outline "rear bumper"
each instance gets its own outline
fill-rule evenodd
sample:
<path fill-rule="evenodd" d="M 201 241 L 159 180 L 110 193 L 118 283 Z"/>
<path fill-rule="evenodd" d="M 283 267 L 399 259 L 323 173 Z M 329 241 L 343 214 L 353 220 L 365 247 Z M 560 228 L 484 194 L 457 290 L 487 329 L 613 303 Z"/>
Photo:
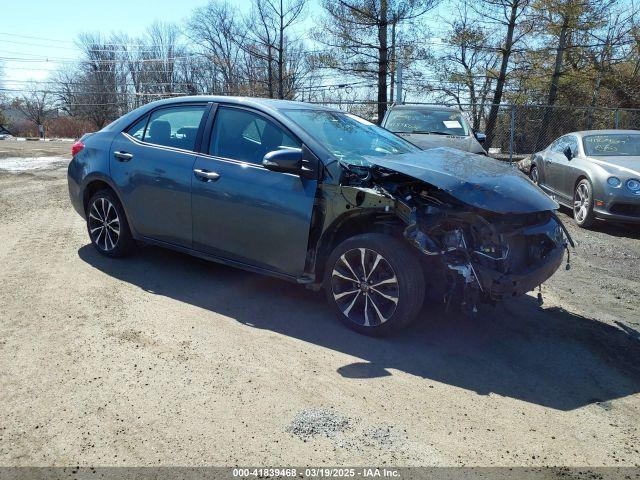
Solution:
<path fill-rule="evenodd" d="M 85 214 L 83 202 L 81 186 L 78 180 L 77 163 L 72 160 L 69 165 L 67 174 L 69 198 L 73 207 L 81 217 L 85 218 Z"/>

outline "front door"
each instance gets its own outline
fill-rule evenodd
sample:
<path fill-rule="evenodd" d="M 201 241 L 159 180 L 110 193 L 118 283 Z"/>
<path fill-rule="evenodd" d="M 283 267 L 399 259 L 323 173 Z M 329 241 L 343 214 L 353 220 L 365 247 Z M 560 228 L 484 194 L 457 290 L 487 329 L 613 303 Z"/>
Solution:
<path fill-rule="evenodd" d="M 564 162 L 561 166 L 561 184 L 560 193 L 565 199 L 573 201 L 574 189 L 573 179 L 577 177 L 574 170 L 574 166 L 580 153 L 579 150 L 577 137 L 570 135 L 567 138 L 567 145 L 571 150 L 572 157 L 571 160 L 564 158 Z"/>
<path fill-rule="evenodd" d="M 564 150 L 567 146 L 567 137 L 561 137 L 560 139 L 556 140 L 544 154 L 544 185 L 554 193 L 557 195 L 562 193 L 563 177 L 563 168 L 567 161 Z"/>
<path fill-rule="evenodd" d="M 207 151 L 196 160 L 192 177 L 193 241 L 195 249 L 256 267 L 296 276 L 303 274 L 306 257 L 312 210 L 318 180 L 304 179 L 297 175 L 266 170 L 261 164 L 265 153 L 282 148 L 301 146 L 300 142 L 282 126 L 259 112 L 243 108 L 222 106 L 217 109 Z"/>
<path fill-rule="evenodd" d="M 190 247 L 192 239 L 191 196 L 191 181 L 196 154 L 196 142 L 207 106 L 186 104 L 158 109 L 141 119 L 126 132 L 120 133 L 113 142 L 111 148 L 111 176 L 123 198 L 130 224 L 142 236 L 178 245 Z"/>

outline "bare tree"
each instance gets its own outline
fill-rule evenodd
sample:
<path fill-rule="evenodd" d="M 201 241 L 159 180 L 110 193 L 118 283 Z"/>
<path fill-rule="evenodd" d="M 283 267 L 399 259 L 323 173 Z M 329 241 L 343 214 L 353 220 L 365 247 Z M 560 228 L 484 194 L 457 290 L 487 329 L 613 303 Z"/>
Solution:
<path fill-rule="evenodd" d="M 546 102 L 547 106 L 542 122 L 542 127 L 538 141 L 538 147 L 547 144 L 551 138 L 550 132 L 554 119 L 554 112 L 553 107 L 557 100 L 561 77 L 565 72 L 566 53 L 572 49 L 584 47 L 580 43 L 581 33 L 601 25 L 606 15 L 616 0 L 536 0 L 533 5 L 536 17 L 536 27 L 549 38 L 549 46 L 555 50 L 552 70 Z"/>
<path fill-rule="evenodd" d="M 295 40 L 289 31 L 301 20 L 307 0 L 253 0 L 253 8 L 245 22 L 247 26 L 247 36 L 244 40 L 244 47 L 249 54 L 258 58 L 266 71 L 266 77 L 265 81 L 269 97 L 288 98 L 292 91 L 286 87 L 292 84 L 288 68 L 293 60 L 298 67 L 301 63 L 291 58 L 292 52 L 303 53 L 301 42 Z"/>
<path fill-rule="evenodd" d="M 119 61 L 116 48 L 98 34 L 82 34 L 76 43 L 83 53 L 83 57 L 74 76 L 68 78 L 61 83 L 64 94 L 68 97 L 66 103 L 69 111 L 73 111 L 77 115 L 90 120 L 99 129 L 115 118 L 128 108 L 126 97 L 127 91 L 120 80 Z"/>
<path fill-rule="evenodd" d="M 188 35 L 200 52 L 213 66 L 213 89 L 214 93 L 239 94 L 243 82 L 240 73 L 243 56 L 243 49 L 239 46 L 243 43 L 245 34 L 235 8 L 225 1 L 210 0 L 205 6 L 197 8 L 188 22 L 187 29 Z"/>
<path fill-rule="evenodd" d="M 40 89 L 34 82 L 28 86 L 20 97 L 14 101 L 14 106 L 31 122 L 37 126 L 43 125 L 48 118 L 51 117 L 54 111 L 51 105 L 51 96 L 49 91 Z"/>
<path fill-rule="evenodd" d="M 496 78 L 494 94 L 486 124 L 486 145 L 488 149 L 493 140 L 500 104 L 502 100 L 511 58 L 514 49 L 532 29 L 532 23 L 527 21 L 527 15 L 529 14 L 530 0 L 483 0 L 486 7 L 482 13 L 482 17 L 489 20 L 492 25 L 500 26 L 504 33 L 504 37 L 499 48 L 500 62 L 500 69 Z"/>
<path fill-rule="evenodd" d="M 388 31 L 390 26 L 394 25 L 398 28 L 422 16 L 436 5 L 437 0 L 323 0 L 323 6 L 326 13 L 325 18 L 320 28 L 315 31 L 315 39 L 329 49 L 319 55 L 319 61 L 328 67 L 338 72 L 375 80 L 377 84 L 378 117 L 380 121 L 385 113 L 388 100 L 387 85 L 387 77 L 390 71 Z M 410 45 L 414 39 L 406 35 L 402 40 Z"/>
<path fill-rule="evenodd" d="M 450 27 L 446 34 L 444 53 L 436 61 L 436 72 L 438 80 L 430 83 L 429 88 L 434 91 L 439 91 L 456 102 L 461 109 L 466 109 L 463 104 L 469 103 L 471 116 L 474 129 L 478 129 L 484 116 L 484 108 L 491 90 L 494 78 L 492 74 L 496 67 L 499 59 L 495 48 L 492 48 L 491 33 L 481 25 L 473 15 L 468 2 L 465 0 L 457 5 L 457 16 L 449 23 Z"/>
<path fill-rule="evenodd" d="M 153 87 L 154 91 L 170 94 L 176 92 L 176 65 L 183 60 L 186 52 L 184 48 L 180 43 L 180 31 L 174 24 L 155 22 L 148 29 L 142 43 L 149 46 L 142 51 L 143 66 L 142 71 L 145 81 Z"/>
<path fill-rule="evenodd" d="M 3 83 L 2 81 L 4 77 L 4 65 L 0 62 L 0 126 L 4 126 L 6 123 L 6 118 L 4 112 L 6 103 L 6 99 L 4 91 L 2 89 Z"/>
<path fill-rule="evenodd" d="M 266 90 L 268 98 L 274 98 L 275 92 L 274 69 L 275 55 L 277 40 L 273 16 L 266 0 L 254 0 L 251 13 L 245 20 L 248 36 L 245 40 L 244 45 L 245 51 L 253 58 L 248 61 L 252 67 L 251 75 L 255 75 L 257 69 L 262 67 L 266 74 L 265 83 Z"/>
<path fill-rule="evenodd" d="M 621 9 L 613 9 L 606 13 L 606 20 L 600 28 L 588 29 L 584 33 L 587 37 L 584 42 L 586 46 L 586 55 L 595 73 L 593 81 L 593 90 L 591 95 L 590 106 L 595 107 L 600 97 L 603 81 L 606 75 L 611 73 L 615 65 L 628 58 L 628 52 L 633 44 L 634 19 L 637 14 L 636 9 L 630 9 L 626 6 Z M 589 110 L 587 122 L 588 129 L 592 127 L 593 119 L 593 110 Z"/>

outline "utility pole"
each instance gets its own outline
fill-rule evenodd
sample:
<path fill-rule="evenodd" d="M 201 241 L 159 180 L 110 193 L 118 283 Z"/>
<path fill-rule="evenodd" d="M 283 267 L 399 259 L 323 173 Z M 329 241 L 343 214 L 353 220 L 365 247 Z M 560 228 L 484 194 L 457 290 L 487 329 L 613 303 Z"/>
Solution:
<path fill-rule="evenodd" d="M 397 62 L 397 80 L 396 97 L 395 99 L 396 103 L 403 104 L 403 71 L 402 60 Z"/>
<path fill-rule="evenodd" d="M 390 100 L 393 102 L 397 101 L 394 95 L 395 78 L 396 66 L 396 23 L 395 16 L 392 24 L 391 57 L 391 66 L 390 70 L 391 74 L 390 83 Z"/>
<path fill-rule="evenodd" d="M 283 100 L 284 96 L 284 28 L 284 11 L 283 0 L 280 0 L 280 7 L 279 18 L 280 22 L 279 29 L 279 45 L 278 68 L 278 98 Z"/>

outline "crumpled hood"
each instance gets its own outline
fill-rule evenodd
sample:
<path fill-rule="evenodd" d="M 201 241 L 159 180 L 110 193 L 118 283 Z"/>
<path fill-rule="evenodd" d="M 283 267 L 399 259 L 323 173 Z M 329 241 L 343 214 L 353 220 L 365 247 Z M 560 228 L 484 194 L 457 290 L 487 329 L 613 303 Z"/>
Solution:
<path fill-rule="evenodd" d="M 426 151 L 380 157 L 365 157 L 370 163 L 420 180 L 442 189 L 457 199 L 471 206 L 498 213 L 529 213 L 557 209 L 558 205 L 516 168 L 504 162 L 450 148 L 434 148 Z"/>

